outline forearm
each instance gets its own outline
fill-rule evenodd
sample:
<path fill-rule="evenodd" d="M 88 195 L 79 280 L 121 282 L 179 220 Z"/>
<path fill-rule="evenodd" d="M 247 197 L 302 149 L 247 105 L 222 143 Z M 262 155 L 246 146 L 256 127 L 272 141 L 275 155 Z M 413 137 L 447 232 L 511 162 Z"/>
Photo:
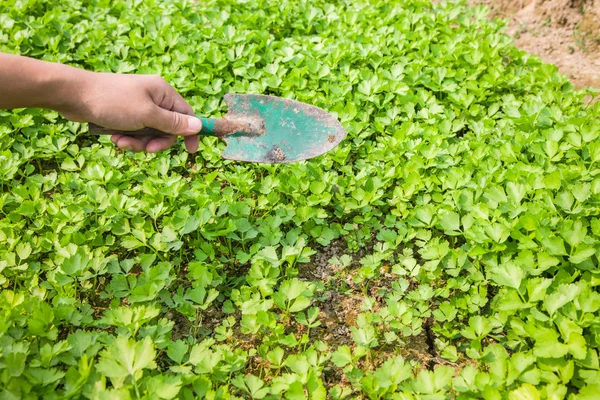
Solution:
<path fill-rule="evenodd" d="M 46 108 L 58 110 L 70 107 L 82 90 L 87 72 L 70 66 L 38 60 L 21 56 L 0 53 L 0 109 L 27 108 Z"/>

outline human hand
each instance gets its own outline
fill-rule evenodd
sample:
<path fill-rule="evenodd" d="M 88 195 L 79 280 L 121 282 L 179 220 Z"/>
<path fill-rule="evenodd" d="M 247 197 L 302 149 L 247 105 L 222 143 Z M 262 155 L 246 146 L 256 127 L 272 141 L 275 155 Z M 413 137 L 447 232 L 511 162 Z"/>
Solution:
<path fill-rule="evenodd" d="M 65 65 L 12 54 L 0 53 L 0 109 L 39 107 L 53 109 L 72 121 L 93 123 L 109 129 L 127 131 L 145 128 L 153 128 L 169 134 L 161 137 L 133 137 L 117 134 L 112 136 L 112 141 L 120 148 L 137 152 L 144 151 L 153 152 L 165 150 L 174 144 L 178 135 L 183 136 L 187 150 L 191 152 L 197 151 L 199 139 L 195 134 L 201 130 L 201 121 L 195 117 L 192 108 L 168 83 L 158 76 L 150 75 L 130 75 L 92 72 Z"/>
<path fill-rule="evenodd" d="M 76 95 L 71 97 L 74 101 L 66 102 L 58 111 L 67 119 L 78 122 L 90 122 L 106 128 L 125 131 L 141 129 L 147 127 L 156 129 L 171 134 L 158 137 L 134 137 L 118 134 L 112 136 L 111 141 L 122 149 L 137 152 L 156 152 L 168 149 L 176 142 L 178 135 L 184 136 L 185 146 L 189 152 L 197 152 L 199 139 L 196 135 L 201 130 L 201 121 L 194 116 L 194 112 L 190 105 L 161 77 L 152 75 L 117 74 L 80 71 L 81 75 L 76 86 Z"/>

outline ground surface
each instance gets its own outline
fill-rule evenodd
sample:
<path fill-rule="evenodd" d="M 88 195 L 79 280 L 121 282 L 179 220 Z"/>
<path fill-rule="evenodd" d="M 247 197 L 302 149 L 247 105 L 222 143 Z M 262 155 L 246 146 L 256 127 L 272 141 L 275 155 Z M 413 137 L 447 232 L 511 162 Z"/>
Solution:
<path fill-rule="evenodd" d="M 219 116 L 227 109 L 222 100 L 226 93 L 260 93 L 296 99 L 336 113 L 349 136 L 330 153 L 306 162 L 278 166 L 224 161 L 222 140 L 204 137 L 196 154 L 188 154 L 181 143 L 159 154 L 135 154 L 116 150 L 109 138 L 89 136 L 87 124 L 74 124 L 47 110 L 0 110 L 0 399 L 191 399 L 337 400 L 538 399 L 597 400 L 600 392 L 600 150 L 600 102 L 590 107 L 562 73 L 518 48 L 485 13 L 461 3 L 424 0 L 245 0 L 90 0 L 38 1 L 6 0 L 0 1 L 0 51 L 67 63 L 94 71 L 161 74 L 201 116 Z"/>
<path fill-rule="evenodd" d="M 545 62 L 556 65 L 573 82 L 576 87 L 581 89 L 591 87 L 600 90 L 600 0 L 468 0 L 471 5 L 483 4 L 491 8 L 490 17 L 499 17 L 508 21 L 506 32 L 514 39 L 518 47 L 530 53 L 537 55 Z"/>

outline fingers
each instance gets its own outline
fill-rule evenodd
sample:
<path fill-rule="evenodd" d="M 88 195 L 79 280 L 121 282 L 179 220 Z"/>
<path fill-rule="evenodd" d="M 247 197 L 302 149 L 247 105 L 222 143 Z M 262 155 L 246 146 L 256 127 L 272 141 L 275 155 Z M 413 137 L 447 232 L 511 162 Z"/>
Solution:
<path fill-rule="evenodd" d="M 153 153 L 163 151 L 168 149 L 176 142 L 177 136 L 145 137 L 131 137 L 123 135 L 113 135 L 111 139 L 118 147 L 126 151 L 139 152 L 145 151 L 146 152 Z"/>
<path fill-rule="evenodd" d="M 175 136 L 167 136 L 163 137 L 152 138 L 147 144 L 146 147 L 146 152 L 153 153 L 163 151 L 168 149 L 176 143 L 177 137 Z"/>
<path fill-rule="evenodd" d="M 150 91 L 150 97 L 156 107 L 151 108 L 145 122 L 146 126 L 160 130 L 164 132 L 176 135 L 192 135 L 198 133 L 202 126 L 200 120 L 194 116 L 194 112 L 192 108 L 178 92 L 168 83 L 163 79 L 158 77 L 154 80 L 155 84 Z"/>
<path fill-rule="evenodd" d="M 134 152 L 140 152 L 145 150 L 147 144 L 151 138 L 149 137 L 132 137 L 124 135 L 113 135 L 110 140 L 117 145 L 121 149 Z"/>
<path fill-rule="evenodd" d="M 185 136 L 184 139 L 185 145 L 188 152 L 193 153 L 197 152 L 198 151 L 199 143 L 199 136 Z"/>
<path fill-rule="evenodd" d="M 202 124 L 200 120 L 194 116 L 184 114 L 179 112 L 166 110 L 156 105 L 148 116 L 147 122 L 146 126 L 174 135 L 181 135 L 185 136 L 197 134 L 201 130 Z"/>
<path fill-rule="evenodd" d="M 169 86 L 169 88 L 173 91 L 172 96 L 173 94 L 173 105 L 170 110 L 173 111 L 193 116 L 195 114 L 193 109 L 181 95 Z"/>
<path fill-rule="evenodd" d="M 147 100 L 143 102 L 145 111 L 138 115 L 138 124 L 150 128 L 165 132 L 165 136 L 155 137 L 131 137 L 124 134 L 113 135 L 112 140 L 119 148 L 134 152 L 146 151 L 151 153 L 165 150 L 171 147 L 176 141 L 178 136 L 184 136 L 186 149 L 190 152 L 196 152 L 199 144 L 199 138 L 195 136 L 202 128 L 201 120 L 195 117 L 193 109 L 177 91 L 159 76 L 145 77 L 142 85 Z"/>
<path fill-rule="evenodd" d="M 178 92 L 174 91 L 174 99 L 173 106 L 171 111 L 173 111 L 193 116 L 195 114 L 193 109 Z M 199 136 L 185 136 L 184 139 L 185 145 L 188 152 L 193 153 L 197 152 L 199 145 Z"/>

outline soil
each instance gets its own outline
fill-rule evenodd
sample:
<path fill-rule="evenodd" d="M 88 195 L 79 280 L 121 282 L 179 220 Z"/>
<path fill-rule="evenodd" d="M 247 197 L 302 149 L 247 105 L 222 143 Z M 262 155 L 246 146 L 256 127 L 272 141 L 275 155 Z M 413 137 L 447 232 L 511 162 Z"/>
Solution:
<path fill-rule="evenodd" d="M 513 38 L 517 47 L 537 56 L 545 62 L 556 65 L 560 71 L 568 77 L 577 89 L 585 89 L 589 88 L 600 89 L 600 0 L 467 0 L 470 6 L 484 4 L 490 9 L 489 18 L 500 18 L 508 21 L 504 32 Z"/>
<path fill-rule="evenodd" d="M 362 311 L 361 307 L 365 298 L 365 293 L 353 282 L 352 275 L 353 271 L 359 267 L 359 261 L 365 254 L 365 250 L 361 249 L 356 253 L 351 253 L 343 240 L 333 241 L 329 246 L 318 248 L 310 263 L 299 266 L 299 278 L 305 280 L 320 280 L 326 288 L 318 305 L 320 309 L 319 320 L 322 324 L 311 331 L 311 340 L 320 340 L 330 345 L 334 349 L 341 345 L 354 346 L 354 341 L 351 328 L 357 326 L 357 318 Z M 435 335 L 431 330 L 432 319 L 428 319 L 424 324 L 423 332 L 415 336 L 402 337 L 403 344 L 401 350 L 395 345 L 381 345 L 374 354 L 375 358 L 368 361 L 361 361 L 369 363 L 361 367 L 371 370 L 378 368 L 386 359 L 399 351 L 405 359 L 418 362 L 422 368 L 432 369 L 435 365 L 442 364 L 452 366 L 457 364 L 442 359 L 439 355 L 434 343 Z M 379 278 L 371 280 L 367 291 L 369 296 L 376 300 L 372 305 L 371 312 L 377 313 L 380 308 L 385 306 L 385 292 L 389 291 L 393 276 L 387 272 L 384 267 Z M 352 256 L 352 262 L 344 269 L 330 262 L 333 257 L 341 257 L 344 253 Z M 332 368 L 325 380 L 337 383 L 344 382 L 343 374 L 336 368 Z"/>

